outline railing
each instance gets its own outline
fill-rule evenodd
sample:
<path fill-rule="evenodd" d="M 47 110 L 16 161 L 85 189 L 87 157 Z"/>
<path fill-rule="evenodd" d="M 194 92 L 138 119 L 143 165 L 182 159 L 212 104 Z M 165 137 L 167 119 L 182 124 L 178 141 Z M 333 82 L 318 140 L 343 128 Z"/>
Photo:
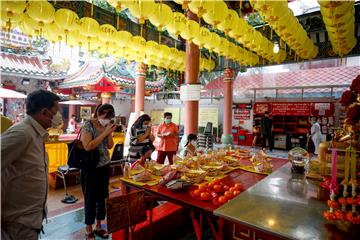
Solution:
<path fill-rule="evenodd" d="M 320 92 L 324 93 L 324 92 L 329 94 L 328 98 L 332 100 L 335 96 L 334 93 L 341 92 L 343 92 L 345 88 L 347 88 L 351 85 L 347 84 L 342 84 L 344 85 L 332 85 L 310 86 L 304 86 L 282 87 L 277 87 L 257 88 L 248 89 L 254 92 L 253 93 L 253 100 L 256 101 L 257 95 L 258 92 L 263 91 L 274 91 L 273 95 L 275 99 L 281 98 L 279 96 L 279 92 L 284 91 L 284 92 L 288 91 L 288 94 L 292 94 L 295 92 L 300 92 L 296 94 L 301 94 L 300 97 L 302 99 L 306 98 L 303 96 L 306 95 L 306 90 L 313 90 L 307 94 L 312 94 L 316 99 L 316 93 Z M 268 97 L 272 97 L 270 96 L 264 96 L 264 98 Z M 339 92 L 334 90 L 339 89 Z M 321 89 L 323 91 L 318 91 Z M 324 90 L 328 90 L 329 91 L 324 91 Z M 266 93 L 270 95 L 272 94 Z M 324 98 L 324 96 L 321 97 Z"/>

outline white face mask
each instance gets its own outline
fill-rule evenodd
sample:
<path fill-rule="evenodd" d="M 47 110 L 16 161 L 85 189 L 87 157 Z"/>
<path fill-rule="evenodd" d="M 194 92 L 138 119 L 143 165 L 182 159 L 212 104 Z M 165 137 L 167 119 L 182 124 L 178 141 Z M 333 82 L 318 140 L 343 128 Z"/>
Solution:
<path fill-rule="evenodd" d="M 104 127 L 108 125 L 110 123 L 110 119 L 100 119 L 102 118 L 98 119 L 99 123 Z"/>
<path fill-rule="evenodd" d="M 190 142 L 191 144 L 192 145 L 195 147 L 197 146 L 197 141 L 196 140 L 193 140 Z"/>

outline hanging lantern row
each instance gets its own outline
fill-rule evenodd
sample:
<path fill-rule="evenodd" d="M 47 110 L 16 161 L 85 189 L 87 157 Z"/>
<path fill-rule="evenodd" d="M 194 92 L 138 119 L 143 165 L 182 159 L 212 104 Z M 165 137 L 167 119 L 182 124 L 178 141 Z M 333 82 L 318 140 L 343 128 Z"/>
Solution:
<path fill-rule="evenodd" d="M 308 37 L 307 32 L 303 28 L 293 13 L 288 7 L 288 1 L 286 0 L 273 1 L 265 0 L 250 0 L 251 3 L 254 9 L 255 9 L 263 16 L 265 20 L 269 25 L 290 48 L 295 51 L 296 55 L 304 59 L 312 59 L 316 57 L 318 53 L 318 47 L 314 45 L 313 41 Z"/>
<path fill-rule="evenodd" d="M 355 10 L 354 5 L 354 1 L 318 1 L 320 5 L 320 10 L 323 17 L 323 20 L 326 27 L 331 44 L 335 53 L 342 57 L 350 52 L 355 46 L 357 42 L 355 35 L 355 19 L 354 14 Z"/>
<path fill-rule="evenodd" d="M 286 51 L 281 50 L 277 53 L 273 53 L 274 44 L 267 39 L 260 33 L 251 26 L 243 19 L 238 16 L 237 12 L 231 9 L 228 9 L 226 3 L 222 1 L 214 1 L 192 0 L 187 3 L 188 8 L 199 17 L 202 17 L 205 22 L 224 32 L 226 36 L 228 36 L 234 39 L 250 50 L 256 52 L 260 56 L 270 61 L 280 63 L 286 59 Z"/>
<path fill-rule="evenodd" d="M 259 61 L 258 56 L 232 43 L 226 39 L 220 37 L 215 33 L 210 31 L 206 28 L 201 27 L 196 21 L 188 20 L 182 13 L 176 12 L 173 13 L 170 7 L 163 3 L 156 3 L 152 0 L 131 0 L 133 1 L 126 0 L 122 1 L 116 0 L 108 0 L 109 3 L 118 10 L 122 10 L 128 8 L 132 15 L 138 18 L 141 25 L 147 18 L 160 32 L 166 29 L 166 30 L 177 37 L 180 35 L 184 39 L 197 45 L 201 48 L 203 47 L 207 49 L 211 52 L 214 51 L 220 55 L 238 62 L 243 65 L 256 65 Z"/>
<path fill-rule="evenodd" d="M 8 26 L 8 29 L 18 26 L 23 33 L 29 35 L 30 37 L 41 36 L 54 43 L 64 41 L 68 45 L 72 47 L 78 46 L 87 48 L 89 51 L 96 50 L 100 53 L 105 54 L 109 54 L 119 58 L 124 58 L 130 61 L 144 62 L 149 65 L 153 65 L 176 71 L 185 71 L 185 52 L 151 41 L 146 41 L 142 36 L 132 36 L 131 33 L 124 31 L 117 31 L 116 28 L 109 24 L 100 25 L 95 19 L 88 17 L 79 18 L 75 12 L 67 9 L 60 9 L 55 12 L 54 8 L 48 1 L 31 1 L 26 5 L 26 1 L 17 1 L 15 2 L 2 2 L 1 9 L 2 13 L 6 13 L 7 18 L 2 19 L 2 26 Z M 210 59 L 204 59 L 199 69 L 210 71 L 215 67 L 215 63 Z M 18 22 L 12 20 L 11 16 L 17 16 Z"/>

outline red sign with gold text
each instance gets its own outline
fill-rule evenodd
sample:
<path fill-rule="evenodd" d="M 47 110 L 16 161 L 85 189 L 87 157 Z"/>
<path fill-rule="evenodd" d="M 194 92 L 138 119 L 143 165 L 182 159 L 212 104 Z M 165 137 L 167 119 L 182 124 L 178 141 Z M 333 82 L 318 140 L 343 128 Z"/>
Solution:
<path fill-rule="evenodd" d="M 270 103 L 254 103 L 254 110 L 255 114 L 264 114 L 265 111 L 269 111 L 269 112 L 271 111 L 270 107 Z"/>
<path fill-rule="evenodd" d="M 310 103 L 272 103 L 272 110 L 271 114 L 274 115 L 297 116 L 309 116 L 310 114 Z"/>

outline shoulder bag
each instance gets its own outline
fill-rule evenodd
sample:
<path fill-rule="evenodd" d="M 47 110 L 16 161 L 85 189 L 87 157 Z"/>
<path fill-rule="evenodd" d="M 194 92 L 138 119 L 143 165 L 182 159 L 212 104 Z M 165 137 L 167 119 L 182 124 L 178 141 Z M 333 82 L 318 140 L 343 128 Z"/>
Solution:
<path fill-rule="evenodd" d="M 80 169 L 85 170 L 95 169 L 98 164 L 100 160 L 100 155 L 99 151 L 97 147 L 94 149 L 90 151 L 86 151 L 84 148 L 82 143 L 80 139 L 81 133 L 81 129 L 75 140 L 72 142 L 68 144 L 68 160 L 67 164 L 72 168 L 76 168 Z M 92 135 L 93 139 L 95 138 L 94 127 L 91 122 L 91 125 L 93 129 Z"/>

